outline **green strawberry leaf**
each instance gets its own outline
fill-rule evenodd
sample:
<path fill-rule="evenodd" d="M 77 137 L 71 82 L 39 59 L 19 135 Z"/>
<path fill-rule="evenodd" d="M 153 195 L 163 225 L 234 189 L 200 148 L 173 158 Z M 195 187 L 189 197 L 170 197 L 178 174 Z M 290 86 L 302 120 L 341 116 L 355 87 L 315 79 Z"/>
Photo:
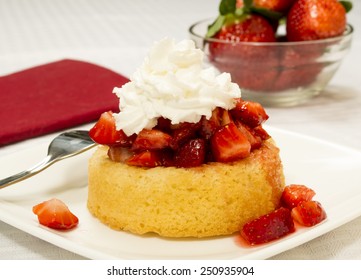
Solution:
<path fill-rule="evenodd" d="M 217 17 L 217 18 L 212 24 L 208 26 L 208 29 L 206 34 L 206 38 L 210 38 L 214 36 L 222 27 L 224 23 L 225 20 L 225 16 L 221 15 Z"/>
<path fill-rule="evenodd" d="M 265 8 L 257 7 L 251 7 L 250 10 L 255 13 L 257 13 L 269 19 L 274 20 L 278 20 L 282 18 L 283 16 L 283 14 L 279 12 L 273 11 Z"/>
<path fill-rule="evenodd" d="M 234 13 L 236 9 L 236 1 L 238 0 L 222 0 L 220 3 L 219 9 L 219 13 L 222 15 L 225 15 L 230 13 Z"/>
<path fill-rule="evenodd" d="M 346 11 L 347 14 L 353 7 L 353 6 L 352 2 L 348 1 L 339 1 L 344 7 Z"/>
<path fill-rule="evenodd" d="M 243 5 L 246 7 L 251 7 L 253 4 L 253 0 L 243 0 Z"/>

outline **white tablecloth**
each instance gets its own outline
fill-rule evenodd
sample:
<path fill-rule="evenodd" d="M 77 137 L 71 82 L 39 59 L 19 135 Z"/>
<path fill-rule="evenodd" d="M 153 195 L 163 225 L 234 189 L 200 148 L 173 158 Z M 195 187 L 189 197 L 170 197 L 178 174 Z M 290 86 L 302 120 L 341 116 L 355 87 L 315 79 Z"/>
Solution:
<path fill-rule="evenodd" d="M 218 0 L 177 1 L 161 0 L 124 0 L 120 1 L 112 0 L 34 0 L 30 1 L 16 0 L 0 0 L 0 76 L 39 64 L 63 58 L 75 58 L 97 63 L 128 76 L 139 66 L 152 43 L 167 36 L 180 40 L 188 37 L 188 27 L 196 21 L 217 15 Z M 361 151 L 361 27 L 361 6 L 354 0 L 354 9 L 348 16 L 348 20 L 355 28 L 353 46 L 338 72 L 323 94 L 304 105 L 292 108 L 266 108 L 270 118 L 267 125 L 309 135 L 356 149 Z M 273 259 L 361 259 L 361 217 L 307 243 L 273 257 Z M 82 259 L 82 257 L 41 240 L 0 221 L 0 259 Z M 22 149 L 26 149 L 37 143 L 47 141 L 52 137 L 47 136 L 25 141 L 0 148 L 0 164 L 7 164 L 1 161 L 1 157 Z"/>

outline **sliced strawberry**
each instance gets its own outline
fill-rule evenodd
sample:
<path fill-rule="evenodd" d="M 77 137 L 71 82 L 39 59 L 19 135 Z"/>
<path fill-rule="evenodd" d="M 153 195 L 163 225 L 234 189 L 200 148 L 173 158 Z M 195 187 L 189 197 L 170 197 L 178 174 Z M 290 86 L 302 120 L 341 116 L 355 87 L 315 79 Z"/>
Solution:
<path fill-rule="evenodd" d="M 292 184 L 285 187 L 282 194 L 281 201 L 282 205 L 290 209 L 291 209 L 297 206 L 300 202 L 304 201 L 308 201 L 312 200 L 312 199 L 316 193 L 311 189 L 303 185 Z"/>
<path fill-rule="evenodd" d="M 202 117 L 201 122 L 200 133 L 203 138 L 209 140 L 215 132 L 221 125 L 222 117 L 222 109 L 218 107 L 217 107 L 212 111 L 212 115 L 210 119 L 206 119 L 205 115 Z"/>
<path fill-rule="evenodd" d="M 146 151 L 141 151 L 135 154 L 126 160 L 126 163 L 129 165 L 141 167 L 151 167 L 162 166 L 163 164 L 163 160 L 161 156 L 161 152 L 156 150 L 144 150 Z"/>
<path fill-rule="evenodd" d="M 294 223 L 289 209 L 282 207 L 268 214 L 262 216 L 245 224 L 241 231 L 241 235 L 249 244 L 253 245 L 266 243 L 270 241 L 278 239 L 286 235 L 295 231 Z"/>
<path fill-rule="evenodd" d="M 69 209 L 63 201 L 54 198 L 47 201 L 45 201 L 33 207 L 33 213 L 38 216 L 39 223 L 50 228 L 62 230 L 70 229 L 78 225 L 79 220 Z"/>
<path fill-rule="evenodd" d="M 316 201 L 301 201 L 296 207 L 292 209 L 292 215 L 293 219 L 302 225 L 307 226 L 313 226 L 317 224 L 326 219 L 327 216 L 325 211 L 320 203 Z"/>
<path fill-rule="evenodd" d="M 134 136 L 129 137 L 121 130 L 116 130 L 115 120 L 111 111 L 109 111 L 101 114 L 99 119 L 94 126 L 90 129 L 89 134 L 90 136 L 96 143 L 104 145 L 120 145 L 126 147 L 130 147 L 134 139 Z"/>
<path fill-rule="evenodd" d="M 184 167 L 186 168 L 199 166 L 204 163 L 205 159 L 206 151 L 205 139 L 192 139 L 183 145 L 176 151 L 175 158 L 175 165 L 178 167 Z"/>
<path fill-rule="evenodd" d="M 244 158 L 250 154 L 251 146 L 247 138 L 237 127 L 234 123 L 231 123 L 218 129 L 214 134 L 211 139 L 211 146 L 213 154 L 216 160 L 220 162 L 228 162 Z"/>
<path fill-rule="evenodd" d="M 160 117 L 159 117 L 157 121 L 157 125 L 156 125 L 155 129 L 157 129 L 170 134 L 171 132 L 171 120 L 166 118 Z"/>
<path fill-rule="evenodd" d="M 262 139 L 254 130 L 250 128 L 246 125 L 239 121 L 235 121 L 235 123 L 237 127 L 247 138 L 251 145 L 251 150 L 256 149 L 261 147 L 262 143 Z"/>
<path fill-rule="evenodd" d="M 148 150 L 163 149 L 169 147 L 172 139 L 172 137 L 168 134 L 159 130 L 155 129 L 142 129 L 144 130 L 140 131 L 132 146 L 132 150 Z"/>
<path fill-rule="evenodd" d="M 194 138 L 198 129 L 202 126 L 201 121 L 200 122 L 194 123 L 190 123 L 186 122 L 173 126 L 172 139 L 170 144 L 171 148 L 175 150 L 177 149 L 186 142 L 192 138 Z"/>
<path fill-rule="evenodd" d="M 222 114 L 221 125 L 224 126 L 232 122 L 233 122 L 232 119 L 232 118 L 228 110 L 222 110 Z"/>
<path fill-rule="evenodd" d="M 260 125 L 268 119 L 269 117 L 260 103 L 249 101 L 245 101 L 239 98 L 237 101 L 235 108 L 231 110 L 231 113 L 234 119 L 239 119 L 252 128 Z"/>
<path fill-rule="evenodd" d="M 261 125 L 254 127 L 253 130 L 255 134 L 259 136 L 262 140 L 266 140 L 270 138 L 270 136 L 266 130 L 261 126 L 263 125 Z"/>
<path fill-rule="evenodd" d="M 129 148 L 127 148 L 119 146 L 110 146 L 108 150 L 108 156 L 112 161 L 117 162 L 124 162 L 134 154 Z"/>

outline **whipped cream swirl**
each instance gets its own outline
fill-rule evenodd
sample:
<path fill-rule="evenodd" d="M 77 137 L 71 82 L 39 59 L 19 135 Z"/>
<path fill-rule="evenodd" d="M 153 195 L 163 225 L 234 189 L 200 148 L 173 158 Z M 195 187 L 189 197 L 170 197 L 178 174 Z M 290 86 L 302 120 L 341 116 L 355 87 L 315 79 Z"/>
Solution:
<path fill-rule="evenodd" d="M 231 76 L 227 73 L 218 74 L 213 67 L 206 68 L 203 62 L 204 54 L 201 50 L 196 48 L 194 42 L 190 40 L 184 40 L 178 43 L 173 40 L 166 38 L 155 44 L 139 69 L 134 73 L 129 82 L 119 88 L 114 88 L 113 92 L 119 97 L 119 103 L 120 113 L 114 115 L 118 131 L 122 129 L 128 136 L 134 133 L 139 133 L 143 128 L 150 129 L 156 125 L 159 117 L 170 119 L 172 124 L 178 124 L 184 122 L 197 123 L 204 115 L 208 120 L 217 106 L 226 109 L 231 109 L 235 106 L 234 99 L 242 96 L 239 86 L 231 81 Z"/>

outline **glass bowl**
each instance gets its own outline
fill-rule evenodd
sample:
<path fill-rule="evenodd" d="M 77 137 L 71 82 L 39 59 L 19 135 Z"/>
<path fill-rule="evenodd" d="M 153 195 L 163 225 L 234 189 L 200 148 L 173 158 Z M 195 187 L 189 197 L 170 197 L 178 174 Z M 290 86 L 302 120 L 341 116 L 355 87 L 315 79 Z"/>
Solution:
<path fill-rule="evenodd" d="M 264 106 L 270 106 L 285 107 L 298 105 L 321 93 L 334 75 L 351 46 L 353 27 L 348 24 L 343 36 L 320 40 L 296 42 L 282 42 L 282 34 L 278 36 L 281 41 L 272 43 L 240 42 L 234 43 L 205 37 L 208 27 L 214 20 L 208 19 L 193 24 L 189 29 L 191 39 L 195 42 L 196 46 L 205 52 L 207 62 L 211 64 L 221 72 L 226 72 L 230 73 L 234 82 L 238 83 L 242 91 L 242 98 L 259 102 Z"/>

